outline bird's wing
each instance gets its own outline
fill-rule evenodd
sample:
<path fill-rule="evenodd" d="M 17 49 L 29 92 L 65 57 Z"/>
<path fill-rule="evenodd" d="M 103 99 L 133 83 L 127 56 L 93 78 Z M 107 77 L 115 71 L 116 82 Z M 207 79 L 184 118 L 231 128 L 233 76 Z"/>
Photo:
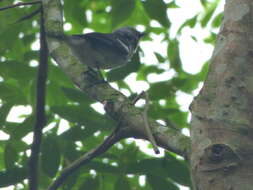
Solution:
<path fill-rule="evenodd" d="M 79 38 L 87 40 L 91 45 L 94 49 L 101 50 L 110 50 L 123 56 L 127 56 L 128 54 L 128 52 L 126 48 L 111 34 L 105 34 L 93 32 L 94 33 L 90 33 L 82 35 L 73 35 L 73 37 L 78 39 Z"/>

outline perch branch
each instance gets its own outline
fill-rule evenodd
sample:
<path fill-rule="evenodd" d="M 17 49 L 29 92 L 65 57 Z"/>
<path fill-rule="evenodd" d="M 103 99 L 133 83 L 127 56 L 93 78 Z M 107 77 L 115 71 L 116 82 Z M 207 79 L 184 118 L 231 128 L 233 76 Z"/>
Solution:
<path fill-rule="evenodd" d="M 81 90 L 93 99 L 102 103 L 105 102 L 112 102 L 112 108 L 105 112 L 117 122 L 121 117 L 127 125 L 127 132 L 130 137 L 145 139 L 149 140 L 147 136 L 141 110 L 137 108 L 132 104 L 131 100 L 120 92 L 111 87 L 107 82 L 99 83 L 98 77 L 92 77 L 92 79 L 87 76 L 88 67 L 80 62 L 73 54 L 69 46 L 63 41 L 51 38 L 48 38 L 48 42 L 49 50 L 51 55 L 59 65 L 61 68 Z M 185 136 L 179 131 L 169 127 L 163 126 L 155 121 L 156 120 L 149 119 L 149 124 L 156 140 L 157 145 L 187 158 L 190 151 L 190 138 Z M 42 1 L 45 14 L 45 24 L 47 33 L 56 33 L 63 34 L 63 20 L 62 6 L 59 0 L 52 0 L 50 1 Z"/>

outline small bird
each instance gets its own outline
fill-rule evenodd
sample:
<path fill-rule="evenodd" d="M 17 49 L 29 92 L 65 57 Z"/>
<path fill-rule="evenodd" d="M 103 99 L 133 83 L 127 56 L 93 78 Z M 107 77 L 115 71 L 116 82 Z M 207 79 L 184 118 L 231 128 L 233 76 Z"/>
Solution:
<path fill-rule="evenodd" d="M 102 33 L 94 32 L 85 34 L 75 35 L 67 36 L 69 35 L 64 35 L 60 37 L 56 37 L 55 35 L 49 35 L 49 37 L 53 37 L 60 38 L 66 42 L 71 48 L 75 56 L 83 63 L 87 65 L 92 68 L 99 69 L 111 69 L 123 66 L 123 65 L 127 64 L 134 54 L 136 52 L 140 38 L 144 36 L 145 34 L 136 30 L 132 27 L 124 27 L 114 31 L 113 33 Z"/>

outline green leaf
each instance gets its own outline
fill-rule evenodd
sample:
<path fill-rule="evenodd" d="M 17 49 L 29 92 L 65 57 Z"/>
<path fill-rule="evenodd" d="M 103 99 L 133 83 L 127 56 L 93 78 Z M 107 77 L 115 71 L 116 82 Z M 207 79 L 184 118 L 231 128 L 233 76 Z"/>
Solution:
<path fill-rule="evenodd" d="M 154 52 L 154 53 L 156 57 L 160 64 L 161 63 L 162 63 L 166 61 L 166 58 L 164 57 L 160 54 L 156 52 Z"/>
<path fill-rule="evenodd" d="M 59 146 L 56 140 L 56 137 L 50 136 L 45 138 L 44 139 L 42 144 L 41 153 L 41 165 L 42 169 L 46 175 L 47 174 L 50 177 L 54 177 L 56 174 L 58 170 L 60 162 L 60 153 Z"/>
<path fill-rule="evenodd" d="M 201 72 L 198 73 L 196 77 L 199 81 L 204 81 L 205 80 L 208 73 L 209 67 L 209 62 L 206 62 L 202 67 Z"/>
<path fill-rule="evenodd" d="M 157 20 L 160 23 L 165 27 L 169 27 L 170 26 L 170 22 L 167 16 L 167 6 L 164 2 L 163 0 L 144 0 L 146 1 L 142 1 L 143 6 L 145 10 L 151 19 Z"/>
<path fill-rule="evenodd" d="M 21 88 L 20 87 L 17 83 L 19 83 L 15 80 L 9 80 L 9 81 L 0 83 L 0 99 L 1 99 L 7 102 L 11 102 L 13 104 L 22 105 L 26 105 L 27 101 L 27 100 L 24 93 L 23 93 Z"/>
<path fill-rule="evenodd" d="M 201 20 L 201 25 L 202 27 L 206 27 L 208 23 L 213 15 L 218 5 L 219 1 L 220 0 L 216 0 L 210 4 L 206 9 L 206 11 L 205 11 L 203 16 Z"/>
<path fill-rule="evenodd" d="M 141 175 L 150 175 L 155 176 L 159 178 L 173 179 L 174 181 L 178 183 L 187 186 L 191 186 L 189 170 L 184 161 L 178 160 L 172 156 L 167 153 L 165 158 L 163 159 L 159 158 L 159 159 L 155 158 L 143 159 L 137 162 L 128 165 L 126 173 L 131 173 Z"/>
<path fill-rule="evenodd" d="M 151 117 L 154 119 L 167 119 L 173 117 L 173 115 L 177 114 L 181 114 L 182 113 L 179 109 L 179 106 L 176 104 L 175 106 L 175 102 L 174 102 L 171 100 L 175 98 L 169 98 L 169 100 L 167 101 L 169 101 L 171 105 L 169 106 L 163 107 L 159 106 L 161 105 L 153 104 L 150 106 L 149 115 Z"/>
<path fill-rule="evenodd" d="M 126 177 L 122 176 L 120 176 L 117 180 L 114 187 L 114 190 L 131 190 L 131 187 L 129 182 Z"/>
<path fill-rule="evenodd" d="M 181 8 L 175 3 L 177 2 L 173 1 L 168 4 L 168 8 Z"/>
<path fill-rule="evenodd" d="M 191 185 L 191 183 L 189 169 L 184 161 L 180 160 L 178 160 L 174 157 L 168 153 L 166 153 L 164 161 L 164 167 L 167 172 L 167 176 L 171 179 L 178 183 L 182 185 L 189 186 Z"/>
<path fill-rule="evenodd" d="M 99 186 L 100 182 L 98 178 L 97 177 L 95 178 L 89 177 L 85 179 L 83 183 L 79 188 L 79 190 L 95 190 L 99 189 Z"/>
<path fill-rule="evenodd" d="M 45 174 L 43 170 L 39 170 L 39 183 L 40 189 L 47 189 L 49 185 L 50 185 L 52 181 L 52 177 L 51 177 L 46 174 Z"/>
<path fill-rule="evenodd" d="M 20 139 L 26 135 L 27 133 L 31 131 L 34 125 L 35 119 L 36 118 L 32 115 L 28 116 L 22 123 L 6 123 L 6 129 L 13 139 Z"/>
<path fill-rule="evenodd" d="M 152 65 L 148 66 L 144 65 L 142 65 L 141 69 L 138 71 L 137 76 L 137 80 L 146 80 L 148 74 L 152 73 L 161 74 L 164 70 L 157 67 L 158 66 Z"/>
<path fill-rule="evenodd" d="M 6 118 L 8 115 L 8 114 L 12 107 L 13 106 L 12 103 L 4 103 L 0 108 L 0 126 L 4 126 L 3 125 L 5 122 Z"/>
<path fill-rule="evenodd" d="M 188 27 L 192 28 L 196 25 L 197 21 L 198 15 L 195 16 L 185 21 L 180 27 L 177 32 L 179 35 L 181 33 L 182 29 L 183 29 L 187 26 L 190 26 Z"/>
<path fill-rule="evenodd" d="M 93 103 L 94 101 L 83 92 L 78 89 L 72 88 L 67 88 L 63 87 L 61 88 L 65 95 L 67 97 L 71 100 L 86 105 Z"/>
<path fill-rule="evenodd" d="M 200 4 L 201 3 L 203 7 L 206 7 L 208 3 L 208 1 L 206 0 L 200 0 Z"/>
<path fill-rule="evenodd" d="M 15 163 L 18 159 L 18 153 L 16 149 L 11 143 L 7 143 L 5 147 L 4 155 L 5 163 L 6 168 L 9 169 L 15 168 Z"/>
<path fill-rule="evenodd" d="M 32 34 L 28 34 L 23 37 L 22 40 L 23 44 L 25 45 L 29 45 L 36 40 L 36 36 L 33 32 Z M 26 59 L 27 57 L 25 56 L 28 56 L 28 58 L 34 58 L 32 59 L 37 58 L 38 58 L 38 51 L 33 51 L 30 50 L 28 53 L 27 51 L 24 57 Z M 28 55 L 31 54 L 29 55 L 34 54 L 36 52 L 36 56 L 34 57 L 33 55 L 31 56 Z"/>
<path fill-rule="evenodd" d="M 136 162 L 139 151 L 139 148 L 133 143 L 128 145 L 127 145 L 123 152 L 121 154 L 117 149 L 118 154 L 117 154 L 119 157 L 119 165 L 124 167 L 128 167 L 128 164 L 131 164 Z"/>
<path fill-rule="evenodd" d="M 220 13 L 213 19 L 212 23 L 212 27 L 216 28 L 220 26 L 221 24 L 222 18 L 223 20 L 224 13 L 222 13 L 224 12 Z"/>
<path fill-rule="evenodd" d="M 106 173 L 120 174 L 121 172 L 119 168 L 119 167 L 108 165 L 110 164 L 105 164 L 101 162 L 93 161 L 91 162 L 88 164 L 87 163 L 87 167 L 91 168 L 99 172 Z"/>
<path fill-rule="evenodd" d="M 0 51 L 5 51 L 9 49 L 13 49 L 17 44 L 20 45 L 20 42 L 16 39 L 18 39 L 18 34 L 20 31 L 20 26 L 16 25 L 9 25 L 8 23 L 7 27 L 1 29 L 0 34 L 1 44 L 5 44 L 3 45 L 5 46 L 1 45 L 0 47 Z"/>
<path fill-rule="evenodd" d="M 198 42 L 197 38 L 195 36 L 191 35 L 191 38 L 196 42 Z"/>
<path fill-rule="evenodd" d="M 171 68 L 173 68 L 175 71 L 180 72 L 182 71 L 182 66 L 179 49 L 179 43 L 176 39 L 174 40 L 170 40 L 169 43 L 167 50 L 167 53 L 169 60 Z"/>
<path fill-rule="evenodd" d="M 51 106 L 61 105 L 65 105 L 68 101 L 69 100 L 65 97 L 63 92 L 57 82 L 50 81 L 50 82 L 47 86 L 47 91 L 46 102 Z"/>
<path fill-rule="evenodd" d="M 68 140 L 73 141 L 83 140 L 88 137 L 94 134 L 97 130 L 96 128 L 88 127 L 87 127 L 83 129 L 81 125 L 76 125 L 74 126 L 60 135 L 64 140 Z"/>
<path fill-rule="evenodd" d="M 31 79 L 35 78 L 36 75 L 35 68 L 32 68 L 25 64 L 21 62 L 17 61 L 5 61 L 0 64 L 0 73 L 2 77 L 6 80 L 7 79 L 16 79 L 19 85 L 20 86 L 27 85 L 27 81 L 31 80 Z"/>
<path fill-rule="evenodd" d="M 142 2 L 138 0 L 135 0 L 135 6 L 134 10 L 131 14 L 130 17 L 129 17 L 120 25 L 129 26 L 134 26 L 141 25 L 148 26 L 150 22 L 150 18 L 149 17 L 146 13 L 146 12 L 143 8 Z"/>
<path fill-rule="evenodd" d="M 151 86 L 148 92 L 151 99 L 154 100 L 163 99 L 168 97 L 172 95 L 173 94 L 175 90 L 171 82 L 169 81 L 165 81 L 167 82 L 159 82 L 151 84 Z"/>
<path fill-rule="evenodd" d="M 84 26 L 85 27 L 87 24 L 87 20 L 85 12 L 86 11 L 86 7 L 81 3 L 83 1 L 75 1 L 75 3 L 74 4 L 72 0 L 65 0 L 64 3 L 64 14 L 66 21 L 66 22 L 70 22 L 72 25 L 72 31 L 76 33 L 81 33 Z"/>
<path fill-rule="evenodd" d="M 127 172 L 130 173 L 147 174 L 153 174 L 162 175 L 160 176 L 166 175 L 166 171 L 164 169 L 163 171 L 162 161 L 159 159 L 155 159 L 149 158 L 151 159 L 143 159 L 138 162 L 128 165 L 131 166 L 127 168 Z"/>
<path fill-rule="evenodd" d="M 99 129 L 107 129 L 112 127 L 115 126 L 115 122 L 111 119 L 96 112 L 94 110 L 87 106 L 79 106 L 73 105 L 69 105 L 67 106 L 55 106 L 51 107 L 51 110 L 63 118 L 69 121 L 74 123 L 78 123 L 85 126 L 94 128 Z"/>
<path fill-rule="evenodd" d="M 212 32 L 211 32 L 210 36 L 204 39 L 205 44 L 206 43 L 209 43 L 213 45 L 214 45 L 214 44 L 216 40 L 217 34 L 216 34 Z"/>
<path fill-rule="evenodd" d="M 179 190 L 179 187 L 174 184 L 170 181 L 166 179 L 161 176 L 159 177 L 151 175 L 147 175 L 147 181 L 150 185 L 152 188 L 152 190 Z"/>
<path fill-rule="evenodd" d="M 194 76 L 189 76 L 191 75 L 183 77 L 180 78 L 180 77 L 172 79 L 172 81 L 173 85 L 177 87 L 179 89 L 183 91 L 184 92 L 189 93 L 193 92 L 191 91 L 195 89 L 198 87 L 198 82 L 200 81 L 196 81 Z"/>
<path fill-rule="evenodd" d="M 113 174 L 99 174 L 98 176 L 100 180 L 100 189 L 98 190 L 112 190 L 114 189 L 114 185 L 116 181 L 117 175 Z"/>
<path fill-rule="evenodd" d="M 114 28 L 121 24 L 122 23 L 130 17 L 133 12 L 135 8 L 135 0 L 112 0 L 111 4 L 112 8 L 111 12 L 112 22 L 112 28 Z"/>
<path fill-rule="evenodd" d="M 81 156 L 81 152 L 76 150 L 76 146 L 73 141 L 66 141 L 66 140 L 62 138 L 58 140 L 60 141 L 59 142 L 62 154 L 64 155 L 64 159 L 65 159 L 71 162 L 75 160 Z"/>
<path fill-rule="evenodd" d="M 81 172 L 77 171 L 75 172 L 64 181 L 64 185 L 62 186 L 62 190 L 67 190 L 74 189 L 72 188 L 76 185 L 74 184 L 77 184 L 80 174 L 80 173 Z"/>
<path fill-rule="evenodd" d="M 168 116 L 171 121 L 179 126 L 181 127 L 179 128 L 183 128 L 187 126 L 187 122 L 188 112 L 183 112 L 179 110 L 175 112 L 170 114 L 169 116 L 168 114 Z"/>
<path fill-rule="evenodd" d="M 111 1 L 107 0 L 108 1 L 94 1 L 86 0 L 84 1 L 88 2 L 87 9 L 91 10 L 92 12 L 92 19 L 90 23 L 89 22 L 89 27 L 95 31 L 100 32 L 111 32 L 112 28 L 111 27 L 111 14 L 108 13 L 108 8 L 110 7 L 111 9 Z"/>
<path fill-rule="evenodd" d="M 3 170 L 5 171 L 0 171 L 0 187 L 6 187 L 12 185 L 14 185 L 18 183 L 27 178 L 28 173 L 26 168 L 12 168 L 14 169 Z"/>
<path fill-rule="evenodd" d="M 61 86 L 68 87 L 72 87 L 72 88 L 74 87 L 73 83 L 70 79 L 60 68 L 61 67 L 58 67 L 52 64 L 49 64 L 49 68 L 48 79 L 50 81 L 54 81 L 55 84 L 56 82 L 59 86 L 63 87 Z"/>

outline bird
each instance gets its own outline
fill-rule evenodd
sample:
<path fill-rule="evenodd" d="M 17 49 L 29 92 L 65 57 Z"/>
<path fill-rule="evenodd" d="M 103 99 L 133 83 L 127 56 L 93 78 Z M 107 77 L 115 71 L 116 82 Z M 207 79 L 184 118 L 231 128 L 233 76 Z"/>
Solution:
<path fill-rule="evenodd" d="M 135 53 L 138 47 L 139 41 L 145 34 L 144 32 L 138 32 L 134 27 L 126 26 L 128 27 L 123 27 L 116 30 L 111 33 L 105 33 L 93 32 L 84 34 L 68 35 L 63 34 L 63 35 L 58 36 L 54 34 L 50 34 L 49 37 L 57 38 L 62 40 L 66 42 L 70 47 L 74 55 L 78 58 L 80 62 L 94 69 L 112 69 L 120 67 L 127 64 L 131 59 Z"/>

